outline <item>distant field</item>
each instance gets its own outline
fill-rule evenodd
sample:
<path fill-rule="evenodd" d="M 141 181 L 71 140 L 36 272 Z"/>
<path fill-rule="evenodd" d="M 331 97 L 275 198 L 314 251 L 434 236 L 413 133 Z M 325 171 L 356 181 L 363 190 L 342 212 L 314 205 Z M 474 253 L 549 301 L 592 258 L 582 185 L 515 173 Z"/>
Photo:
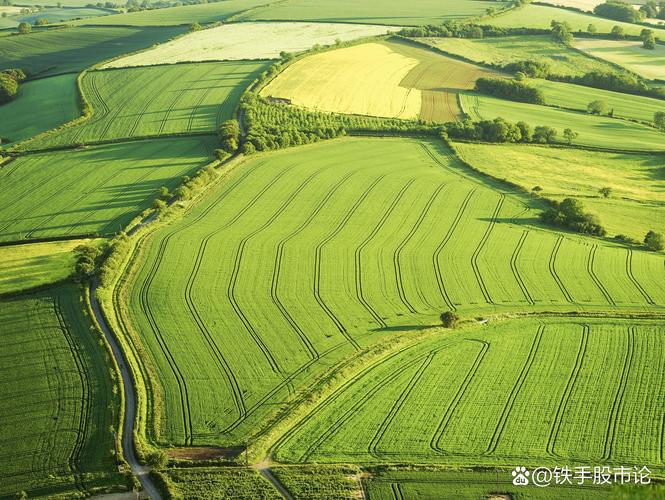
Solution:
<path fill-rule="evenodd" d="M 295 23 L 289 22 L 277 23 L 263 22 L 257 23 L 247 22 L 243 23 L 228 24 L 192 33 L 176 40 L 159 45 L 153 49 L 111 62 L 105 67 L 118 67 L 152 65 L 157 63 L 166 64 L 189 61 L 231 60 L 246 59 L 274 59 L 279 57 L 282 51 L 294 53 L 309 49 L 316 44 L 325 45 L 332 45 L 338 40 L 344 41 L 367 36 L 385 34 L 387 30 L 386 26 L 322 23 Z"/>
<path fill-rule="evenodd" d="M 592 12 L 595 7 L 600 4 L 605 3 L 605 0 L 544 0 L 543 3 L 547 3 L 556 6 L 571 7 L 587 11 Z"/>
<path fill-rule="evenodd" d="M 0 69 L 19 67 L 34 76 L 41 76 L 77 72 L 97 62 L 125 53 L 149 47 L 156 43 L 165 41 L 185 31 L 184 27 L 168 28 L 154 28 L 100 27 L 94 28 L 78 27 L 41 31 L 21 36 L 0 37 Z"/>
<path fill-rule="evenodd" d="M 572 109 L 586 111 L 589 103 L 596 100 L 600 100 L 606 103 L 616 117 L 631 119 L 649 123 L 653 123 L 655 112 L 665 112 L 665 100 L 651 98 L 609 91 L 578 85 L 546 80 L 532 79 L 528 83 L 542 90 L 547 104 Z"/>
<path fill-rule="evenodd" d="M 597 240 L 539 229 L 534 211 L 529 211 L 523 199 L 483 184 L 451 156 L 442 143 L 409 139 L 370 139 L 350 138 L 260 156 L 235 169 L 227 182 L 178 221 L 158 229 L 144 243 L 127 279 L 114 297 L 124 305 L 119 320 L 134 342 L 143 346 L 140 362 L 161 376 L 149 379 L 150 394 L 159 393 L 159 407 L 150 399 L 147 407 L 160 427 L 147 429 L 150 437 L 161 443 L 229 446 L 257 433 L 290 393 L 311 382 L 326 367 L 358 349 L 401 330 L 418 330 L 437 323 L 441 310 L 456 309 L 463 315 L 516 311 L 660 311 L 665 305 L 665 270 L 662 257 Z M 364 443 L 350 438 L 349 445 Z M 452 387 L 449 379 L 442 387 Z"/>
<path fill-rule="evenodd" d="M 550 24 L 552 20 L 568 22 L 574 31 L 586 31 L 589 24 L 594 24 L 598 31 L 602 33 L 609 33 L 614 25 L 618 25 L 624 28 L 625 33 L 631 35 L 639 35 L 644 26 L 605 19 L 592 15 L 559 8 L 537 5 L 526 5 L 525 7 L 513 10 L 505 14 L 500 15 L 488 21 L 490 25 L 501 27 L 521 27 L 550 29 Z M 665 31 L 655 28 L 657 37 L 665 37 Z"/>
<path fill-rule="evenodd" d="M 608 153 L 525 145 L 501 145 L 456 143 L 456 147 L 463 159 L 476 168 L 497 178 L 505 179 L 529 190 L 538 185 L 542 188 L 541 194 L 548 198 L 559 199 L 570 196 L 579 198 L 588 210 L 598 215 L 610 234 L 626 234 L 640 241 L 649 229 L 665 233 L 665 219 L 661 216 L 665 206 L 665 172 L 662 167 L 662 157 L 636 154 Z M 609 187 L 613 190 L 610 199 L 603 198 L 598 190 L 603 187 Z"/>
<path fill-rule="evenodd" d="M 255 9 L 240 17 L 243 20 L 290 20 L 367 23 L 393 25 L 413 25 L 440 24 L 447 20 L 459 20 L 484 15 L 487 8 L 500 9 L 504 4 L 500 2 L 476 0 L 415 0 L 411 2 L 405 2 L 398 0 L 368 0 L 360 2 L 353 0 L 340 0 L 332 2 L 328 0 L 293 0 L 288 2 L 276 2 L 264 8 Z"/>
<path fill-rule="evenodd" d="M 80 115 L 76 86 L 76 74 L 66 74 L 22 83 L 19 90 L 19 95 L 15 100 L 0 106 L 0 137 L 3 145 L 27 139 L 52 128 L 56 127 L 73 119 Z"/>
<path fill-rule="evenodd" d="M 108 10 L 91 7 L 83 7 L 81 8 L 47 8 L 42 11 L 24 15 L 16 16 L 16 21 L 34 24 L 37 19 L 43 18 L 47 19 L 49 23 L 53 24 L 80 18 L 85 19 L 96 17 L 105 16 L 111 14 Z"/>
<path fill-rule="evenodd" d="M 80 124 L 59 132 L 43 136 L 26 144 L 25 148 L 37 149 L 58 145 L 84 143 L 128 137 L 135 137 L 188 132 L 215 132 L 223 120 L 231 118 L 243 91 L 259 74 L 264 67 L 264 63 L 236 62 L 185 64 L 88 72 L 83 81 L 83 88 L 94 110 L 92 117 Z"/>
<path fill-rule="evenodd" d="M 81 293 L 75 286 L 68 285 L 37 294 L 2 300 L 0 304 L 0 341 L 3 347 L 0 380 L 3 396 L 0 402 L 3 424 L 0 428 L 0 496 L 13 499 L 17 492 L 24 491 L 31 497 L 53 498 L 57 494 L 89 496 L 92 488 L 122 483 L 113 455 L 113 436 L 108 427 L 116 423 L 118 399 L 113 394 L 108 357 L 82 310 Z"/>
<path fill-rule="evenodd" d="M 427 462 L 498 465 L 558 465 L 560 460 L 585 464 L 601 456 L 603 464 L 630 465 L 663 465 L 662 410 L 665 404 L 665 370 L 658 362 L 665 345 L 663 322 L 587 318 L 535 320 L 516 320 L 436 335 L 365 368 L 358 376 L 349 379 L 290 430 L 275 452 L 277 460 L 327 462 Z"/>
<path fill-rule="evenodd" d="M 195 22 L 205 24 L 222 21 L 238 13 L 270 2 L 272 0 L 225 0 L 209 3 L 157 9 L 115 15 L 101 19 L 87 19 L 78 23 L 89 25 L 95 24 L 108 25 L 155 26 L 166 26 L 189 25 Z"/>
<path fill-rule="evenodd" d="M 150 207 L 161 186 L 173 188 L 180 183 L 181 176 L 190 175 L 209 161 L 213 142 L 208 137 L 199 137 L 135 142 L 95 147 L 80 151 L 67 151 L 22 156 L 0 168 L 0 182 L 4 191 L 3 202 L 0 206 L 0 241 L 10 241 L 57 236 L 70 236 L 94 234 L 107 235 L 121 231 L 128 222 L 143 210 Z"/>
<path fill-rule="evenodd" d="M 472 88 L 477 78 L 494 73 L 474 65 L 446 57 L 429 50 L 398 42 L 383 42 L 363 44 L 312 55 L 294 63 L 261 91 L 262 96 L 289 98 L 294 104 L 324 111 L 410 119 L 421 118 L 428 121 L 441 122 L 457 119 L 460 111 L 457 102 L 457 91 Z"/>
<path fill-rule="evenodd" d="M 72 250 L 83 243 L 89 244 L 95 240 L 68 240 L 52 242 L 5 246 L 0 246 L 0 294 L 20 291 L 54 282 L 68 278 L 74 271 L 76 259 Z"/>
<path fill-rule="evenodd" d="M 590 40 L 579 40 L 575 41 L 575 47 L 592 55 L 609 61 L 624 67 L 634 72 L 647 79 L 656 79 L 665 80 L 665 46 L 657 45 L 654 50 L 648 50 L 643 48 L 641 42 L 623 40 L 619 41 L 611 40 Z M 662 37 L 665 33 L 659 35 Z"/>
<path fill-rule="evenodd" d="M 611 65 L 586 56 L 559 43 L 554 42 L 549 35 L 532 35 L 528 36 L 519 36 L 497 37 L 481 39 L 447 38 L 425 38 L 420 40 L 431 44 L 447 52 L 461 56 L 474 61 L 496 64 L 505 64 L 522 60 L 533 59 L 548 62 L 553 73 L 564 75 L 580 75 L 592 71 L 610 71 L 615 72 L 616 68 Z"/>
<path fill-rule="evenodd" d="M 465 112 L 475 119 L 493 119 L 499 116 L 511 122 L 525 121 L 533 126 L 544 125 L 552 127 L 558 131 L 558 140 L 563 142 L 562 132 L 566 128 L 571 128 L 580 135 L 572 143 L 583 145 L 612 149 L 646 151 L 665 151 L 665 134 L 647 126 L 614 118 L 594 116 L 585 113 L 561 110 L 550 107 L 505 100 L 483 95 L 464 93 L 461 98 Z"/>

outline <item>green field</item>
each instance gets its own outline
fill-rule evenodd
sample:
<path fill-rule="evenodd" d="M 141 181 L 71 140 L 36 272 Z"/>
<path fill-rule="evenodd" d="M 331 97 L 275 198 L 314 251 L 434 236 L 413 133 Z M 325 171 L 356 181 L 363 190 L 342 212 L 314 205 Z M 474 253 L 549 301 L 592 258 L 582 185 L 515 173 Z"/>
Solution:
<path fill-rule="evenodd" d="M 547 62 L 550 66 L 552 73 L 563 75 L 582 75 L 591 71 L 616 71 L 615 67 L 584 55 L 559 43 L 553 41 L 549 35 L 534 35 L 530 36 L 518 36 L 496 37 L 481 39 L 449 38 L 424 38 L 419 40 L 439 48 L 449 53 L 461 56 L 474 61 L 501 65 L 513 62 L 532 59 Z"/>
<path fill-rule="evenodd" d="M 15 100 L 0 106 L 0 136 L 2 145 L 13 142 L 24 140 L 76 118 L 80 113 L 77 100 L 76 79 L 76 74 L 67 74 L 26 82 L 20 85 L 19 94 Z"/>
<path fill-rule="evenodd" d="M 244 87 L 250 84 L 264 67 L 264 63 L 238 61 L 234 62 L 167 65 L 132 69 L 96 71 L 87 73 L 83 80 L 83 90 L 94 112 L 91 118 L 76 126 L 37 138 L 23 147 L 30 149 L 40 149 L 60 145 L 86 143 L 132 137 L 151 136 L 178 133 L 215 133 L 221 122 L 232 117 Z"/>
<path fill-rule="evenodd" d="M 264 8 L 258 8 L 240 16 L 238 20 L 290 20 L 344 22 L 351 22 L 403 26 L 433 24 L 440 24 L 448 20 L 459 20 L 484 15 L 487 8 L 491 7 L 498 9 L 506 4 L 499 2 L 476 0 L 442 1 L 438 0 L 416 0 L 407 4 L 398 0 L 368 0 L 361 2 L 353 0 L 340 0 L 333 2 L 326 0 L 293 0 L 286 2 L 276 2 Z"/>
<path fill-rule="evenodd" d="M 35 32 L 29 35 L 0 37 L 0 70 L 10 68 L 19 67 L 32 76 L 41 76 L 77 72 L 95 63 L 129 52 L 149 47 L 157 43 L 165 41 L 184 32 L 185 27 L 160 28 L 95 27 L 77 27 Z"/>
<path fill-rule="evenodd" d="M 0 246 L 0 294 L 12 293 L 64 280 L 73 274 L 76 260 L 73 249 L 82 244 L 90 244 L 96 240 L 69 240 L 63 241 L 4 246 Z"/>
<path fill-rule="evenodd" d="M 662 322 L 581 318 L 541 319 L 473 326 L 453 333 L 433 335 L 425 340 L 366 367 L 359 375 L 348 380 L 289 431 L 277 447 L 276 458 L 287 461 L 344 462 L 425 462 L 522 465 L 588 464 L 596 460 L 615 465 L 663 465 L 662 410 L 665 404 L 665 371 L 659 360 L 665 347 Z"/>
<path fill-rule="evenodd" d="M 270 471 L 291 494 L 295 498 L 305 500 L 341 500 L 345 499 L 350 500 L 362 498 L 361 485 L 361 472 L 359 468 L 346 465 L 290 466 L 271 467 Z"/>
<path fill-rule="evenodd" d="M 186 445 L 231 444 L 260 431 L 264 421 L 290 393 L 315 378 L 323 367 L 393 332 L 435 324 L 441 310 L 452 309 L 471 314 L 514 311 L 627 310 L 654 311 L 665 305 L 665 270 L 662 257 L 579 237 L 541 230 L 523 200 L 475 181 L 442 144 L 406 139 L 346 139 L 260 157 L 235 170 L 228 182 L 178 221 L 157 231 L 142 245 L 142 258 L 134 262 L 131 278 L 117 291 L 116 300 L 127 335 L 142 346 L 140 362 L 157 377 L 148 379 L 152 428 L 147 431 L 156 442 Z"/>
<path fill-rule="evenodd" d="M 153 200 L 159 197 L 159 188 L 164 185 L 172 189 L 180 183 L 181 176 L 190 175 L 209 162 L 213 141 L 207 137 L 200 137 L 136 142 L 102 146 L 76 151 L 66 151 L 22 156 L 0 168 L 0 182 L 6 192 L 0 210 L 0 242 L 60 236 L 72 237 L 92 234 L 109 235 L 120 231 L 143 210 L 151 207 Z"/>
<path fill-rule="evenodd" d="M 165 473 L 161 473 L 162 478 L 169 486 L 169 491 L 174 499 L 203 500 L 214 498 L 221 498 L 276 500 L 282 498 L 270 483 L 265 479 L 253 468 L 240 467 L 218 468 L 194 468 L 172 469 Z"/>
<path fill-rule="evenodd" d="M 652 124 L 655 112 L 665 112 L 665 100 L 662 100 L 627 94 L 597 89 L 585 86 L 545 80 L 534 79 L 529 81 L 530 84 L 542 90 L 547 105 L 586 111 L 590 102 L 600 100 L 606 103 L 613 112 L 613 116 Z"/>
<path fill-rule="evenodd" d="M 26 22 L 33 25 L 37 19 L 47 19 L 50 24 L 54 24 L 77 19 L 86 19 L 108 15 L 112 12 L 104 9 L 91 7 L 71 8 L 54 8 L 47 8 L 42 11 L 13 17 L 17 23 Z"/>
<path fill-rule="evenodd" d="M 592 40 L 579 40 L 575 42 L 575 47 L 594 56 L 619 65 L 647 79 L 665 80 L 665 46 L 657 45 L 651 50 L 644 49 L 641 41 Z M 665 32 L 660 34 L 661 38 Z"/>
<path fill-rule="evenodd" d="M 79 22 L 79 24 L 92 25 L 96 24 L 101 25 L 161 26 L 189 25 L 194 22 L 206 24 L 222 21 L 241 12 L 259 6 L 268 4 L 272 0 L 224 0 L 215 2 L 134 12 L 115 15 L 97 19 L 87 19 Z"/>
<path fill-rule="evenodd" d="M 550 29 L 550 21 L 555 20 L 561 22 L 567 22 L 571 27 L 573 31 L 587 31 L 588 24 L 594 24 L 599 33 L 610 33 L 613 26 L 618 25 L 622 27 L 626 35 L 639 35 L 644 26 L 611 20 L 584 13 L 553 7 L 538 5 L 526 5 L 525 7 L 513 10 L 505 14 L 500 15 L 487 21 L 487 24 L 499 27 L 521 27 L 545 29 Z M 657 37 L 663 37 L 665 31 L 653 26 Z"/>
<path fill-rule="evenodd" d="M 512 122 L 525 121 L 533 126 L 546 125 L 558 130 L 558 141 L 565 141 L 562 135 L 564 128 L 570 128 L 580 135 L 571 143 L 587 146 L 611 149 L 638 151 L 665 151 L 665 134 L 645 125 L 614 118 L 589 115 L 585 112 L 567 111 L 545 106 L 516 102 L 473 93 L 461 93 L 461 99 L 463 111 L 473 119 L 492 119 L 500 117 Z"/>
<path fill-rule="evenodd" d="M 25 491 L 30 498 L 68 492 L 70 496 L 85 493 L 89 494 L 99 487 L 123 483 L 113 457 L 113 437 L 108 427 L 116 422 L 119 401 L 112 394 L 113 382 L 110 378 L 110 360 L 88 318 L 84 315 L 81 292 L 73 286 L 65 286 L 41 293 L 3 300 L 0 304 L 0 337 L 3 348 L 0 369 L 0 382 L 3 396 L 0 402 L 3 424 L 0 428 L 0 497 L 11 498 L 20 491 Z"/>

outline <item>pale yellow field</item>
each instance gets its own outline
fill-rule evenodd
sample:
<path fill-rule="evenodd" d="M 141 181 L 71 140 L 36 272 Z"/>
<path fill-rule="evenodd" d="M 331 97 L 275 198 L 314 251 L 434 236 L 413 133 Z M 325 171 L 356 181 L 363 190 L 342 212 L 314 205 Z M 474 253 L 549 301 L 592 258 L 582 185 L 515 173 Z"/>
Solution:
<path fill-rule="evenodd" d="M 582 50 L 592 55 L 620 65 L 648 79 L 665 79 L 665 47 L 657 44 L 654 50 L 643 49 L 641 42 L 624 40 L 620 41 L 591 39 L 577 39 L 574 43 L 575 48 Z"/>
<path fill-rule="evenodd" d="M 596 6 L 600 4 L 605 3 L 605 0 L 543 0 L 543 2 L 556 6 L 571 7 L 591 12 Z"/>
<path fill-rule="evenodd" d="M 155 47 L 149 50 L 110 62 L 106 67 L 122 67 L 218 60 L 270 59 L 278 58 L 281 51 L 296 53 L 309 49 L 316 44 L 323 45 L 332 45 L 337 40 L 346 41 L 363 37 L 386 34 L 389 29 L 398 30 L 399 28 L 373 25 L 329 23 L 285 22 L 245 22 L 225 25 L 195 32 Z"/>
<path fill-rule="evenodd" d="M 421 111 L 422 91 L 417 89 L 401 87 L 400 84 L 410 71 L 421 63 L 418 59 L 397 53 L 384 44 L 376 43 L 369 43 L 317 54 L 307 57 L 293 64 L 262 90 L 260 95 L 285 98 L 290 99 L 293 104 L 324 111 L 410 119 L 418 117 Z"/>
<path fill-rule="evenodd" d="M 16 14 L 21 12 L 21 10 L 25 7 L 11 6 L 0 6 L 0 14 L 5 13 L 8 15 Z"/>

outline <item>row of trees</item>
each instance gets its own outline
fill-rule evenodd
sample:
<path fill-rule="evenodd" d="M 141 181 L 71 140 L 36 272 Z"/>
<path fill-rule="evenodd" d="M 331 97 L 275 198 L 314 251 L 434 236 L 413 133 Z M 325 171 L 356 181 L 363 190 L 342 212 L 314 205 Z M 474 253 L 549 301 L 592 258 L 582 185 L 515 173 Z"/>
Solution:
<path fill-rule="evenodd" d="M 21 69 L 8 69 L 0 72 L 0 104 L 6 103 L 15 98 L 18 92 L 20 82 L 25 79 L 26 75 Z"/>
<path fill-rule="evenodd" d="M 600 236 L 604 236 L 608 233 L 602 226 L 596 216 L 585 211 L 584 207 L 579 200 L 572 198 L 567 198 L 560 202 L 552 201 L 552 207 L 541 213 L 540 217 L 544 222 L 549 224 L 567 228 L 577 232 Z"/>
<path fill-rule="evenodd" d="M 536 104 L 545 104 L 545 99 L 541 90 L 531 86 L 524 82 L 516 80 L 510 80 L 499 78 L 482 77 L 477 80 L 475 84 L 475 90 L 479 92 L 497 97 L 515 101 Z"/>
<path fill-rule="evenodd" d="M 483 120 L 475 122 L 468 120 L 446 123 L 443 127 L 446 136 L 455 139 L 501 143 L 537 143 L 544 144 L 557 142 L 558 131 L 548 126 L 537 126 L 533 128 L 527 123 L 522 121 L 514 123 L 499 117 L 493 120 Z M 578 135 L 570 129 L 565 129 L 563 136 L 568 142 L 572 142 Z"/>

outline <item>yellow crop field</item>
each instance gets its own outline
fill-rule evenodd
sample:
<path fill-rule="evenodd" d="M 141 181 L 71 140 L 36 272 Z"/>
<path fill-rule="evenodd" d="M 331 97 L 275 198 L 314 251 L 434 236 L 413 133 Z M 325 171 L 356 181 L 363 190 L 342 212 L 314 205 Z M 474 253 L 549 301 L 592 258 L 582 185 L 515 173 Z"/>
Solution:
<path fill-rule="evenodd" d="M 665 47 L 657 44 L 654 50 L 643 49 L 642 42 L 623 40 L 579 39 L 574 42 L 574 47 L 592 55 L 622 66 L 629 70 L 634 72 L 647 79 L 665 79 Z"/>
<path fill-rule="evenodd" d="M 337 40 L 345 41 L 368 36 L 386 34 L 389 28 L 385 26 L 336 23 L 289 22 L 245 22 L 224 25 L 217 27 L 193 32 L 185 36 L 156 46 L 149 50 L 122 58 L 108 63 L 106 67 L 125 67 L 219 60 L 274 59 L 279 57 L 280 52 L 299 52 L 309 49 L 315 44 L 332 45 Z"/>
<path fill-rule="evenodd" d="M 457 102 L 457 91 L 473 88 L 476 78 L 494 73 L 478 66 L 444 56 L 435 52 L 399 42 L 377 43 L 373 42 L 313 55 L 294 63 L 262 90 L 261 95 L 289 99 L 293 104 L 323 111 L 408 119 L 421 119 L 434 122 L 444 122 L 459 118 L 460 112 Z"/>

